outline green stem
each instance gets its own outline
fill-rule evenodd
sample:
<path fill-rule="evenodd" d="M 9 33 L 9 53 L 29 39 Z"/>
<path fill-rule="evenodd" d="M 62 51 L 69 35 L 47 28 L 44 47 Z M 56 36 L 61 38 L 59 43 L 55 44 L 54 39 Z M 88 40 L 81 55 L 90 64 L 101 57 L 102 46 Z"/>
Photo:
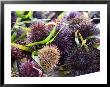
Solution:
<path fill-rule="evenodd" d="M 14 41 L 15 42 L 16 42 L 24 38 L 24 37 L 27 33 L 28 32 L 24 32 L 21 36 Z"/>
<path fill-rule="evenodd" d="M 53 38 L 48 42 L 45 44 L 49 44 L 53 42 L 54 40 L 63 29 L 65 27 L 63 26 Z"/>
<path fill-rule="evenodd" d="M 25 51 L 32 52 L 33 50 L 25 46 L 19 44 L 13 43 L 11 43 L 11 46 L 14 46 L 20 49 Z"/>
<path fill-rule="evenodd" d="M 58 17 L 59 20 L 63 18 L 66 14 L 68 12 L 62 12 Z"/>
<path fill-rule="evenodd" d="M 12 43 L 15 39 L 17 35 L 15 32 L 11 35 L 11 41 Z"/>
<path fill-rule="evenodd" d="M 79 32 L 79 37 L 82 43 L 81 46 L 82 47 L 83 45 L 88 53 L 89 49 L 86 43 L 86 38 L 85 41 L 83 37 Z"/>

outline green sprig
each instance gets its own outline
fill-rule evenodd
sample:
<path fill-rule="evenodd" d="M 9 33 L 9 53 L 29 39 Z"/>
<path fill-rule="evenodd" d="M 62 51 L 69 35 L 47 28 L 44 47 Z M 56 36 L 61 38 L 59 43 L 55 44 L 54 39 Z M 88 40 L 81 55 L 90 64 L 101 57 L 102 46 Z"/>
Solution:
<path fill-rule="evenodd" d="M 14 46 L 20 49 L 25 51 L 32 52 L 33 50 L 23 45 L 18 44 L 14 43 L 11 43 L 11 46 Z"/>
<path fill-rule="evenodd" d="M 12 43 L 15 39 L 17 35 L 15 31 L 11 36 L 11 41 Z"/>
<path fill-rule="evenodd" d="M 47 44 L 49 44 L 53 42 L 60 32 L 61 32 L 64 27 L 64 25 L 58 32 L 51 40 L 46 43 Z"/>

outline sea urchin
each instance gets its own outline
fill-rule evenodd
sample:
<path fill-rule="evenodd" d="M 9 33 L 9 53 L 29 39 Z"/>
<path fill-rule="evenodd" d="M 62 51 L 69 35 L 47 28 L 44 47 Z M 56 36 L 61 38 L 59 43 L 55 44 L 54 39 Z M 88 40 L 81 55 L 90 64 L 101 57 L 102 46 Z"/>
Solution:
<path fill-rule="evenodd" d="M 58 63 L 60 56 L 60 52 L 56 46 L 44 46 L 43 48 L 38 51 L 38 57 L 40 58 L 41 64 L 47 71 L 51 71 L 56 64 L 58 64 Z"/>
<path fill-rule="evenodd" d="M 41 21 L 37 21 L 37 22 L 32 24 L 30 28 L 30 30 L 27 34 L 27 44 L 30 43 L 38 41 L 45 39 L 48 35 L 48 33 L 46 25 Z"/>

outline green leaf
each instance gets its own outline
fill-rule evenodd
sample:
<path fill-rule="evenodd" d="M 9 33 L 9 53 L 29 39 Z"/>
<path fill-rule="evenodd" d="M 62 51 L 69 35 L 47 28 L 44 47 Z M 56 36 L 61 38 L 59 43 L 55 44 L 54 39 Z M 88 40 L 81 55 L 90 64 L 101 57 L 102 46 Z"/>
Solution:
<path fill-rule="evenodd" d="M 16 24 L 16 23 L 20 22 L 22 18 L 17 18 L 16 21 L 15 26 Z"/>
<path fill-rule="evenodd" d="M 37 51 L 33 51 L 32 54 L 32 58 L 35 58 L 35 56 L 38 56 L 38 52 Z"/>
<path fill-rule="evenodd" d="M 15 31 L 11 36 L 11 41 L 12 43 L 15 39 L 17 35 Z"/>
<path fill-rule="evenodd" d="M 17 16 L 20 18 L 24 18 L 24 15 L 23 15 L 25 11 L 16 11 Z"/>
<path fill-rule="evenodd" d="M 32 18 L 32 16 L 33 12 L 31 11 L 28 12 L 28 14 L 24 15 L 25 11 L 16 11 L 16 13 L 18 17 L 23 19 Z"/>
<path fill-rule="evenodd" d="M 98 36 L 90 36 L 86 37 L 87 40 L 95 38 L 101 38 Z"/>
<path fill-rule="evenodd" d="M 22 25 L 26 23 L 32 23 L 32 21 L 24 21 L 20 22 L 18 22 L 15 24 L 19 26 L 20 25 Z"/>
<path fill-rule="evenodd" d="M 40 61 L 40 59 L 38 57 L 38 52 L 37 51 L 33 51 L 32 53 L 32 57 L 38 64 L 42 69 L 42 67 Z"/>
<path fill-rule="evenodd" d="M 22 39 L 24 39 L 25 35 L 26 37 L 27 32 L 24 32 L 20 37 L 19 35 L 19 39 L 18 37 L 14 42 L 16 42 Z"/>
<path fill-rule="evenodd" d="M 99 46 L 96 48 L 100 50 L 100 46 Z"/>
<path fill-rule="evenodd" d="M 20 22 L 21 18 L 17 18 L 15 23 L 12 28 L 13 31 L 16 27 L 17 26 L 18 28 L 17 23 Z"/>
<path fill-rule="evenodd" d="M 27 46 L 32 46 L 40 44 L 44 44 L 48 42 L 49 40 L 50 42 L 50 40 L 55 33 L 56 31 L 56 25 L 52 30 L 49 35 L 45 40 L 41 41 L 28 44 Z"/>
<path fill-rule="evenodd" d="M 66 14 L 68 12 L 65 11 L 61 13 L 58 17 L 58 19 L 62 19 Z"/>
<path fill-rule="evenodd" d="M 19 44 L 13 43 L 11 43 L 11 46 L 14 46 L 20 49 L 25 51 L 32 52 L 33 50 L 25 46 Z"/>
<path fill-rule="evenodd" d="M 49 41 L 45 44 L 49 44 L 53 42 L 55 38 L 56 37 L 53 38 Z"/>
<path fill-rule="evenodd" d="M 13 33 L 18 31 L 18 28 L 13 27 L 11 31 L 11 34 L 13 34 Z"/>
<path fill-rule="evenodd" d="M 18 37 L 14 42 L 18 41 L 19 40 L 24 39 L 24 38 L 29 30 L 31 29 L 23 26 L 20 26 L 22 30 L 23 29 L 25 31 L 20 37 L 19 35 L 19 39 Z"/>
<path fill-rule="evenodd" d="M 64 27 L 64 25 L 57 33 L 53 38 L 46 43 L 47 44 L 52 43 L 58 35 L 62 30 Z"/>
<path fill-rule="evenodd" d="M 23 29 L 25 31 L 29 31 L 31 29 L 23 26 L 20 26 L 22 30 Z"/>
<path fill-rule="evenodd" d="M 95 48 L 99 48 L 100 44 L 93 44 L 94 49 Z"/>
<path fill-rule="evenodd" d="M 31 18 L 33 13 L 31 12 L 33 11 L 29 11 L 27 15 L 26 14 L 24 18 L 26 19 L 27 18 Z"/>
<path fill-rule="evenodd" d="M 14 62 L 11 70 L 15 72 L 18 71 L 17 62 L 15 60 Z"/>

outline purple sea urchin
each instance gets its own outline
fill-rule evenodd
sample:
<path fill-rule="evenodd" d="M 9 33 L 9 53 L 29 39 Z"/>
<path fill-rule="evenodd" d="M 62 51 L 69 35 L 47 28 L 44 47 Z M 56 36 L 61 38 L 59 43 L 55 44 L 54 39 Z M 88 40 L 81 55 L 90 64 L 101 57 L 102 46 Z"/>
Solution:
<path fill-rule="evenodd" d="M 31 25 L 30 30 L 27 34 L 27 38 L 26 43 L 27 44 L 40 41 L 45 39 L 48 35 L 48 30 L 46 25 L 41 21 L 37 21 L 37 22 Z M 39 47 L 38 46 L 34 46 L 35 49 Z"/>
<path fill-rule="evenodd" d="M 38 51 L 38 57 L 40 58 L 41 64 L 47 71 L 51 71 L 56 64 L 58 64 L 58 63 L 60 56 L 60 52 L 56 46 L 44 46 L 43 48 Z"/>
<path fill-rule="evenodd" d="M 98 28 L 97 29 L 95 25 L 88 21 L 85 21 L 80 23 L 78 28 L 77 28 L 83 37 L 85 38 L 89 36 L 98 35 L 100 34 L 100 30 Z"/>
<path fill-rule="evenodd" d="M 100 70 L 100 51 L 97 49 L 93 48 L 89 48 L 89 52 L 85 52 L 87 51 L 83 49 L 78 49 L 75 51 L 74 51 L 72 56 L 68 57 L 65 61 L 65 65 L 70 69 L 72 77 L 73 76 L 89 73 L 92 73 Z"/>
<path fill-rule="evenodd" d="M 24 58 L 28 57 L 29 59 L 31 57 L 31 53 L 26 51 L 24 51 L 20 49 L 15 46 L 11 46 L 11 66 L 15 60 Z M 24 45 L 27 43 L 23 40 L 21 40 L 17 42 L 17 44 Z M 29 53 L 29 54 L 28 55 L 28 53 Z"/>
<path fill-rule="evenodd" d="M 61 20 L 62 22 L 66 22 L 70 21 L 75 18 L 80 16 L 80 14 L 77 10 L 77 12 L 73 11 L 68 11 L 70 12 L 66 12 L 66 14 Z"/>
<path fill-rule="evenodd" d="M 31 52 L 28 52 L 20 49 L 14 46 L 11 46 L 11 56 L 12 60 L 18 59 L 27 58 L 31 58 Z M 14 58 L 15 59 L 13 59 L 13 58 Z"/>
<path fill-rule="evenodd" d="M 33 17 L 36 18 L 41 19 L 46 17 L 42 15 L 42 11 L 34 11 L 33 13 Z"/>
<path fill-rule="evenodd" d="M 66 27 L 64 27 L 55 39 L 52 43 L 53 44 L 54 44 L 58 47 L 61 52 L 61 54 L 68 52 L 68 51 L 72 46 L 74 41 L 73 40 L 72 32 L 71 31 L 68 27 L 67 25 Z M 57 31 L 61 30 L 60 29 L 60 27 L 58 27 Z"/>
<path fill-rule="evenodd" d="M 57 36 L 53 42 L 51 44 L 55 45 L 59 48 L 61 55 L 61 57 L 59 63 L 63 64 L 64 59 L 66 56 L 66 54 L 67 56 L 71 48 L 75 46 L 76 45 L 74 39 L 74 37 L 70 28 L 67 27 L 69 26 L 65 26 Z M 58 32 L 61 28 L 60 24 L 57 29 Z"/>
<path fill-rule="evenodd" d="M 73 33 L 77 31 L 78 29 L 79 31 L 84 38 L 89 37 L 87 36 L 97 35 L 101 32 L 100 31 L 97 27 L 96 29 L 96 25 L 91 22 L 89 16 L 89 15 L 88 13 L 88 17 L 85 18 L 85 14 L 84 16 L 83 12 L 76 12 L 78 13 L 73 12 L 71 13 L 67 16 L 66 15 L 66 19 L 65 16 L 62 20 L 64 19 L 66 21 L 61 21 L 63 22 L 67 24 L 68 24 L 69 28 L 73 31 Z M 74 14 L 73 15 L 73 16 L 70 15 Z M 86 11 L 85 13 L 87 13 Z"/>
<path fill-rule="evenodd" d="M 83 69 L 87 67 L 87 64 L 89 66 L 91 62 L 90 57 L 90 56 L 86 51 L 86 54 L 83 50 L 79 49 L 80 50 L 77 50 L 74 52 L 72 57 L 67 59 L 65 63 L 66 64 L 68 64 L 70 66 L 72 66 L 76 68 L 82 68 L 80 69 L 84 68 Z M 71 65 L 71 64 L 72 64 L 73 65 Z"/>
<path fill-rule="evenodd" d="M 42 77 L 43 73 L 39 66 L 37 65 L 38 64 L 33 61 L 26 61 L 28 62 L 23 62 L 19 64 L 19 76 L 22 77 Z"/>
<path fill-rule="evenodd" d="M 100 31 L 97 27 L 96 29 L 96 26 L 92 23 L 89 21 L 84 20 L 80 21 L 80 19 L 76 24 L 71 22 L 69 24 L 69 28 L 73 30 L 74 33 L 76 30 L 80 30 L 79 31 L 84 38 L 88 37 L 89 36 L 95 35 L 99 35 Z M 74 22 L 74 21 L 73 20 L 73 22 Z"/>
<path fill-rule="evenodd" d="M 61 55 L 61 57 L 59 61 L 59 64 L 63 64 L 64 63 L 64 60 L 66 56 L 67 56 L 71 48 L 74 47 L 77 44 L 75 43 L 73 34 L 72 34 L 72 30 L 67 25 L 59 23 L 57 26 L 57 28 L 56 28 L 56 32 L 59 32 L 59 33 L 51 44 L 56 45 L 60 51 L 60 55 Z M 60 32 L 59 31 L 60 31 Z M 73 44 L 74 44 L 74 45 Z"/>

